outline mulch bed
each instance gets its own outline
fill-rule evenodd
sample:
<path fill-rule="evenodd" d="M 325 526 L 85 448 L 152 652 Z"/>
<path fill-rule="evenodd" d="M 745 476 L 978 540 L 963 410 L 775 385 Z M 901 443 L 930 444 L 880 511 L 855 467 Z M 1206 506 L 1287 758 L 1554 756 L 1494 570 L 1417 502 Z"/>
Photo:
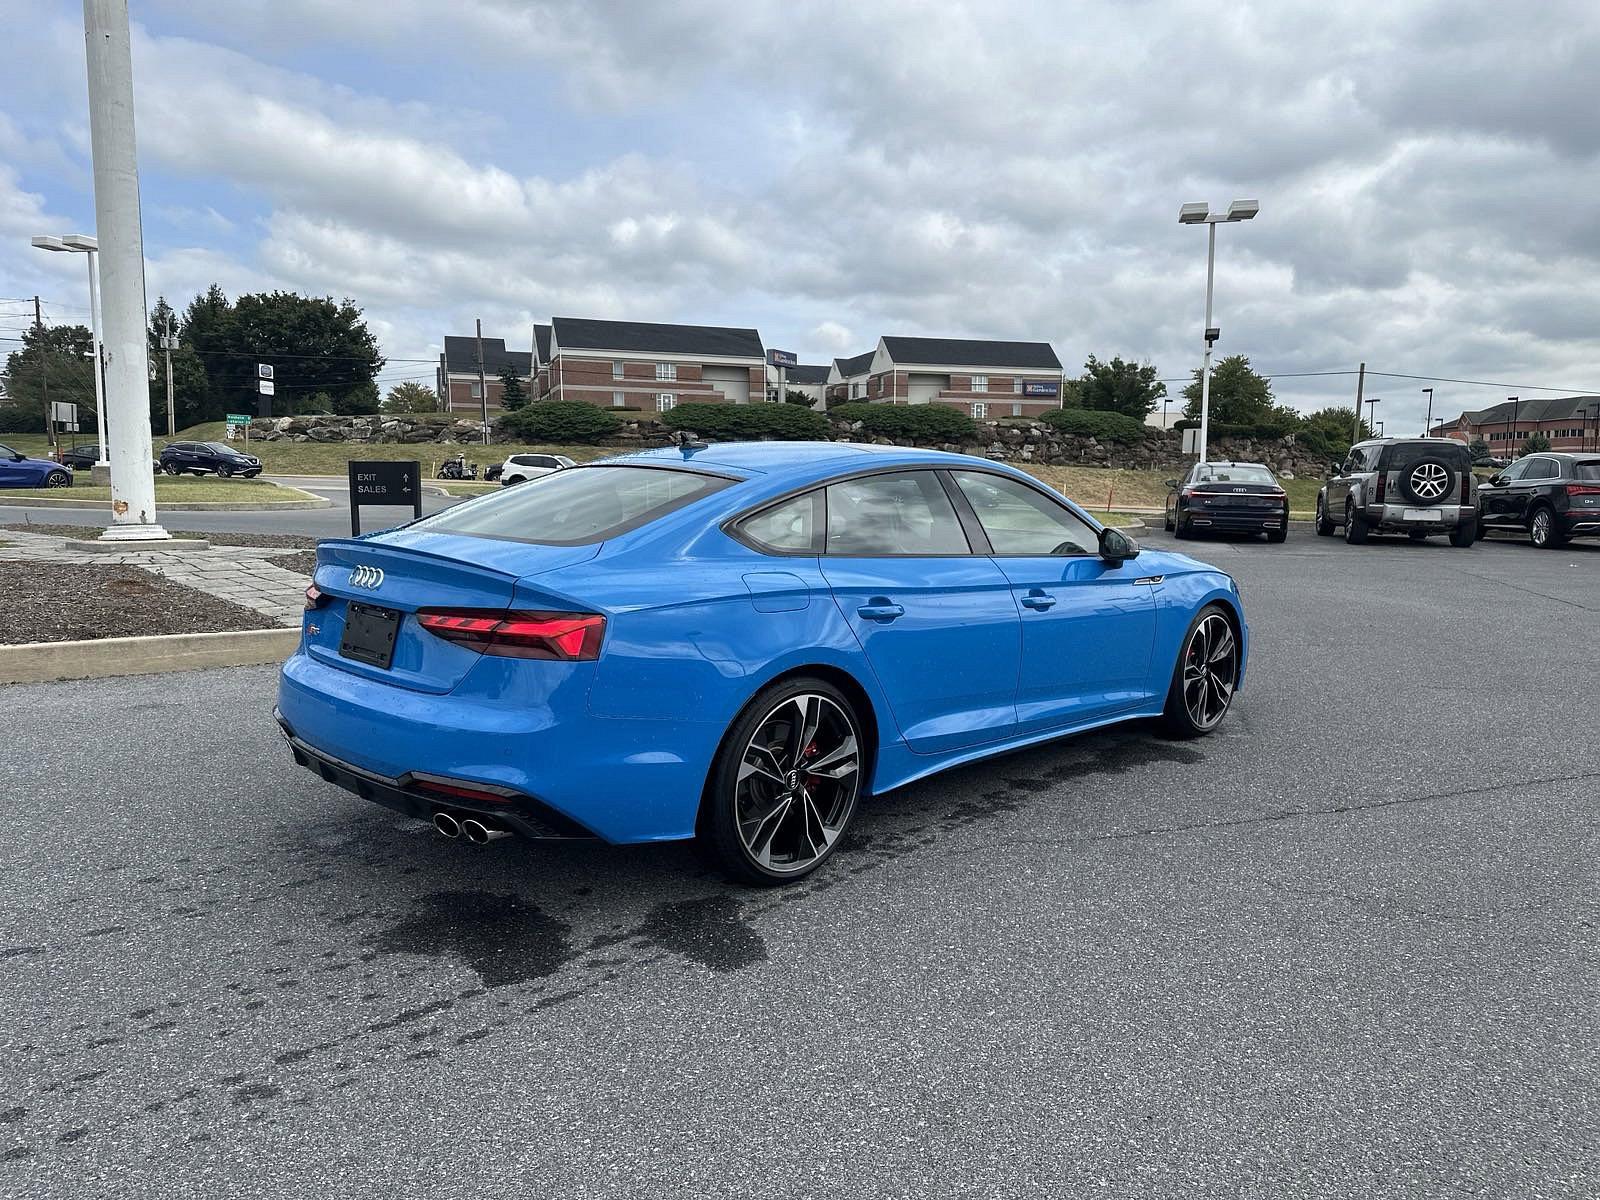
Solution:
<path fill-rule="evenodd" d="M 0 562 L 0 593 L 4 593 L 6 621 L 0 627 L 0 645 L 117 637 L 282 628 L 266 616 L 170 581 L 134 566 L 29 562 Z"/>

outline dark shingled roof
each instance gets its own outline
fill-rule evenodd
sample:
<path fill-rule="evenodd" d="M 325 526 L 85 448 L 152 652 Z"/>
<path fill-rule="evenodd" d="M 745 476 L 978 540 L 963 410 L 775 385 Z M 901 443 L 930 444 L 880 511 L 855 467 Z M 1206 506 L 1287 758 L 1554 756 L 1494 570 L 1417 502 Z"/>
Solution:
<path fill-rule="evenodd" d="M 483 341 L 484 370 L 487 376 L 497 376 L 506 362 L 510 362 L 521 376 L 528 377 L 531 373 L 531 351 L 507 351 L 503 339 L 485 337 Z M 477 372 L 477 339 L 472 336 L 445 336 L 444 349 L 447 372 L 468 374 Z"/>
<path fill-rule="evenodd" d="M 539 362 L 548 364 L 550 359 L 551 325 L 534 325 L 534 331 L 536 336 Z"/>
<path fill-rule="evenodd" d="M 1514 420 L 1534 422 L 1557 420 L 1577 419 L 1577 409 L 1585 408 L 1590 421 L 1600 414 L 1600 396 L 1587 396 L 1524 399 L 1517 403 L 1506 401 L 1483 410 L 1466 412 L 1464 416 L 1472 424 L 1510 423 Z"/>
<path fill-rule="evenodd" d="M 834 362 L 843 378 L 848 378 L 866 373 L 870 368 L 876 349 L 848 358 L 836 358 Z"/>
<path fill-rule="evenodd" d="M 829 371 L 829 367 L 825 365 L 816 365 L 800 364 L 786 369 L 786 380 L 791 383 L 802 384 L 825 384 Z"/>
<path fill-rule="evenodd" d="M 607 350 L 764 359 L 764 352 L 758 330 L 748 329 L 569 318 L 554 318 L 555 340 L 562 350 Z"/>
<path fill-rule="evenodd" d="M 1021 342 L 913 337 L 885 336 L 882 340 L 892 360 L 897 364 L 1060 370 L 1062 365 L 1052 347 L 1046 342 Z"/>

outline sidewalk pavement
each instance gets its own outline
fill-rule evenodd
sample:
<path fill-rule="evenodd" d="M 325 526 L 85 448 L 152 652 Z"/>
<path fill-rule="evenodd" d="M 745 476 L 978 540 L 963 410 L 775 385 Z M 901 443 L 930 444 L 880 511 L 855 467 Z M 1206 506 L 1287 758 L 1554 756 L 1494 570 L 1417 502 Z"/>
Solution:
<path fill-rule="evenodd" d="M 285 628 L 299 625 L 304 611 L 304 592 L 310 581 L 307 576 L 275 564 L 272 558 L 304 552 L 293 548 L 216 546 L 203 550 L 166 551 L 146 549 L 114 553 L 86 549 L 74 538 L 0 529 L 0 562 L 41 562 L 132 565 L 267 616 Z"/>

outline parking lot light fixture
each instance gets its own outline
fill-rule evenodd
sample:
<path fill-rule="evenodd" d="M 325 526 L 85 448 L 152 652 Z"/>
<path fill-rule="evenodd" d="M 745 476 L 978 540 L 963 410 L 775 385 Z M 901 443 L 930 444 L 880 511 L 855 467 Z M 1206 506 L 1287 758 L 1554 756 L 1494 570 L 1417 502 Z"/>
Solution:
<path fill-rule="evenodd" d="M 1434 389 L 1431 387 L 1420 389 L 1428 396 L 1427 407 L 1423 436 L 1430 436 L 1432 427 L 1431 422 L 1431 413 Z"/>
<path fill-rule="evenodd" d="M 85 254 L 88 262 L 91 328 L 94 359 L 94 375 L 97 434 L 97 466 L 108 467 L 103 378 L 103 358 L 101 344 L 99 311 L 98 240 L 90 235 L 74 234 L 60 237 L 46 236 L 33 236 L 30 243 L 35 247 L 60 252 L 76 252 Z"/>
<path fill-rule="evenodd" d="M 1252 219 L 1259 213 L 1259 203 L 1254 200 L 1234 200 L 1225 213 L 1212 213 L 1207 203 L 1194 202 L 1181 205 L 1178 219 L 1180 224 L 1205 224 L 1208 228 L 1208 248 L 1207 261 L 1200 433 L 1198 447 L 1198 461 L 1205 462 L 1208 450 L 1209 416 L 1209 384 L 1213 349 L 1220 332 L 1212 323 L 1216 226 L 1221 223 L 1231 223 Z"/>
<path fill-rule="evenodd" d="M 1365 401 L 1369 408 L 1369 416 L 1367 424 L 1373 436 L 1377 436 L 1377 426 L 1375 422 L 1375 405 L 1380 402 L 1382 398 L 1374 397 Z"/>

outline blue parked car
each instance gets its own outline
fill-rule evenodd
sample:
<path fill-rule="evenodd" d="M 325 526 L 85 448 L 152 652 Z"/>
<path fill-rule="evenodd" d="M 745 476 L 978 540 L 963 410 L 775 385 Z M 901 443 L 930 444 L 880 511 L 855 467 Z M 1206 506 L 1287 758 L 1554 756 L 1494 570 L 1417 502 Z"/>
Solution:
<path fill-rule="evenodd" d="M 29 457 L 7 445 L 0 444 L 0 488 L 41 487 L 55 488 L 72 486 L 73 476 L 70 468 L 50 460 Z"/>
<path fill-rule="evenodd" d="M 987 460 L 926 450 L 827 443 L 753 443 L 659 449 L 569 468 L 374 536 L 321 542 L 299 650 L 283 666 L 276 715 L 298 762 L 360 795 L 479 843 L 496 836 L 591 837 L 624 844 L 699 837 L 733 877 L 756 884 L 789 881 L 811 872 L 837 848 L 862 800 L 956 765 L 1115 722 L 1158 716 L 1178 735 L 1206 734 L 1220 723 L 1243 678 L 1248 640 L 1238 590 L 1228 574 L 1178 554 L 1150 551 L 1096 521 L 1024 473 Z"/>

